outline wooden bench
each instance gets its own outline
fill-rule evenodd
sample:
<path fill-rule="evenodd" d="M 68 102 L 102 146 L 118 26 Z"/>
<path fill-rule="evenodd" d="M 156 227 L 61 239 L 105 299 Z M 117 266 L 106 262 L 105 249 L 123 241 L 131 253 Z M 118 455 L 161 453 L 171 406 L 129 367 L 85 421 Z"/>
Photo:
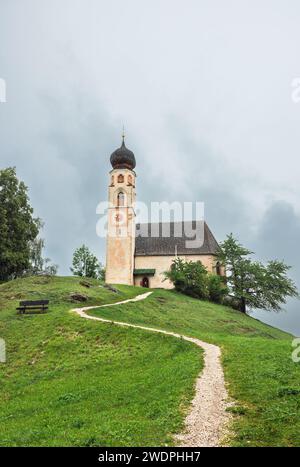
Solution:
<path fill-rule="evenodd" d="M 48 309 L 49 300 L 37 300 L 35 301 L 20 301 L 19 305 L 20 306 L 16 308 L 20 314 L 24 314 L 27 310 L 31 310 L 32 313 L 39 311 L 39 312 L 43 312 Z"/>

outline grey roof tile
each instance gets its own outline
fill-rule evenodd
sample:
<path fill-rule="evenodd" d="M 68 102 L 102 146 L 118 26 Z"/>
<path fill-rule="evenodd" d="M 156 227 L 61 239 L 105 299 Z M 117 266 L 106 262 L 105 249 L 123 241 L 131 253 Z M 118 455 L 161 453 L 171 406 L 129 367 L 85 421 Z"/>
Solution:
<path fill-rule="evenodd" d="M 135 256 L 142 256 L 169 255 L 194 255 L 209 254 L 216 255 L 218 251 L 219 246 L 208 226 L 205 221 L 196 221 L 186 222 L 181 222 L 136 224 L 136 233 Z M 196 232 L 198 240 L 196 242 Z"/>

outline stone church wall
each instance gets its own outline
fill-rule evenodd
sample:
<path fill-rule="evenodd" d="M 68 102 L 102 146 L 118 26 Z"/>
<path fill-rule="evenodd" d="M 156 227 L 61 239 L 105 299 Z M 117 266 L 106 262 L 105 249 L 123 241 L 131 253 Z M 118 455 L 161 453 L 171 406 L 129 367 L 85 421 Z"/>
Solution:
<path fill-rule="evenodd" d="M 135 256 L 135 269 L 156 269 L 155 276 L 148 276 L 150 288 L 164 288 L 168 289 L 173 288 L 173 284 L 168 280 L 164 281 L 164 277 L 163 273 L 170 269 L 174 256 Z M 201 261 L 204 266 L 206 267 L 209 272 L 214 272 L 215 258 L 213 255 L 200 255 L 180 256 L 179 257 L 187 261 Z M 134 285 L 139 286 L 144 276 L 134 276 Z"/>

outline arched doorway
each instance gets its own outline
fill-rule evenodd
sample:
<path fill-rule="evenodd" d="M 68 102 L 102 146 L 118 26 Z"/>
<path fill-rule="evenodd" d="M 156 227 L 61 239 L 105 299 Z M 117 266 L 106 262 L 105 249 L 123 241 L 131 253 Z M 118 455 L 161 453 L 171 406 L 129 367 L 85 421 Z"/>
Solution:
<path fill-rule="evenodd" d="M 148 277 L 143 277 L 142 282 L 142 287 L 149 288 L 149 281 Z"/>

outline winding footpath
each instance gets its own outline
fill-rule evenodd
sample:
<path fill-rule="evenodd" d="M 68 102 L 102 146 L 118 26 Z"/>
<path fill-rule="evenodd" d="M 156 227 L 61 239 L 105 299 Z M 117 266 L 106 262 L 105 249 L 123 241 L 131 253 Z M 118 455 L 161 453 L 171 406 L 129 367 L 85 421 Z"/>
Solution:
<path fill-rule="evenodd" d="M 196 381 L 195 396 L 193 400 L 191 409 L 185 420 L 185 427 L 184 432 L 175 436 L 179 446 L 190 447 L 213 447 L 220 446 L 223 438 L 227 432 L 227 427 L 229 419 L 229 415 L 226 409 L 229 406 L 223 371 L 220 359 L 221 351 L 219 347 L 215 345 L 207 343 L 198 339 L 159 329 L 111 320 L 89 315 L 85 312 L 92 309 L 114 306 L 146 299 L 153 292 L 147 292 L 136 297 L 119 302 L 109 304 L 79 308 L 71 310 L 83 318 L 108 323 L 112 323 L 120 326 L 136 328 L 148 331 L 160 333 L 182 339 L 193 343 L 204 350 L 204 368 L 200 373 Z"/>

